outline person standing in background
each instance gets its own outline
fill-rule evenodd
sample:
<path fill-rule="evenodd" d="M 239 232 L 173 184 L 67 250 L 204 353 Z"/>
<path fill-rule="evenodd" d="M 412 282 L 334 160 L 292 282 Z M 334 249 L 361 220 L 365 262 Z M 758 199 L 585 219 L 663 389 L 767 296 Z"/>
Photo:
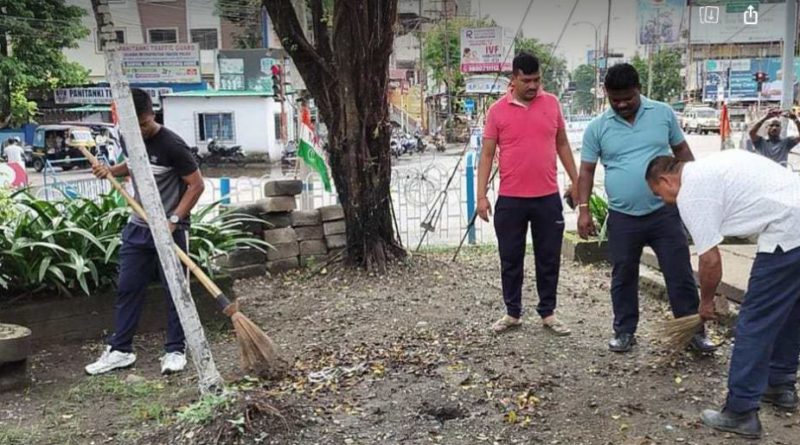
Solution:
<path fill-rule="evenodd" d="M 531 228 L 536 269 L 537 292 L 540 300 L 537 309 L 545 329 L 557 336 L 569 336 L 570 330 L 555 315 L 564 223 L 562 201 L 557 181 L 557 156 L 561 160 L 573 185 L 569 193 L 576 197 L 577 171 L 566 133 L 560 104 L 557 97 L 541 90 L 542 80 L 539 61 L 535 56 L 521 52 L 513 61 L 512 89 L 489 109 L 486 121 L 478 175 L 478 216 L 488 223 L 492 208 L 487 196 L 488 181 L 497 150 L 499 150 L 500 190 L 495 207 L 494 224 L 499 246 L 503 294 L 507 313 L 491 327 L 497 334 L 521 325 L 522 309 L 522 290 L 527 233 Z"/>

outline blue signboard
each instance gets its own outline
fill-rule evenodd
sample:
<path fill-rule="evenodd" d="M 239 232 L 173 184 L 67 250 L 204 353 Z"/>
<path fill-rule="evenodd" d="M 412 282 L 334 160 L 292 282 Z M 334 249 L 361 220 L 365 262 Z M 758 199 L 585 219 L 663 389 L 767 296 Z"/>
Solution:
<path fill-rule="evenodd" d="M 466 98 L 464 101 L 464 106 L 466 114 L 472 115 L 474 113 L 475 109 L 475 102 L 474 100 L 470 98 Z"/>
<path fill-rule="evenodd" d="M 758 85 L 753 78 L 756 72 L 765 72 L 770 80 L 764 83 L 761 90 L 761 100 L 776 101 L 781 100 L 783 75 L 780 58 L 759 58 L 755 59 L 709 60 L 705 62 L 703 77 L 703 101 L 712 102 L 719 100 L 720 96 L 727 100 L 735 102 L 750 102 L 759 100 Z M 800 61 L 796 61 L 794 69 L 796 79 L 800 78 Z M 798 84 L 795 79 L 794 95 L 797 96 Z"/>

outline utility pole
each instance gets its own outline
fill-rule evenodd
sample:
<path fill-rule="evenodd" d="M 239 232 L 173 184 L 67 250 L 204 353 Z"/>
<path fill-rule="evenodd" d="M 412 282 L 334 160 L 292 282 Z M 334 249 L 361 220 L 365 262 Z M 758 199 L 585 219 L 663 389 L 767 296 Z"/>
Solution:
<path fill-rule="evenodd" d="M 660 26 L 659 22 L 660 14 L 660 8 L 655 8 L 655 34 L 654 41 L 651 45 L 651 48 L 648 66 L 648 74 L 647 93 L 647 97 L 650 98 L 652 94 L 653 74 L 654 51 L 657 51 L 657 47 L 660 36 Z"/>
<path fill-rule="evenodd" d="M 447 113 L 447 117 L 445 121 L 445 139 L 447 138 L 448 130 L 450 126 L 450 122 L 452 115 L 452 105 L 451 90 L 452 72 L 450 62 L 450 48 L 451 40 L 449 35 L 448 0 L 442 0 L 442 13 L 444 14 L 445 32 L 443 33 L 445 41 L 444 49 L 445 53 L 446 72 L 447 72 L 445 85 L 446 87 Z"/>
<path fill-rule="evenodd" d="M 609 41 L 610 30 L 610 26 L 612 18 L 612 0 L 608 0 L 608 7 L 606 25 L 605 43 L 604 54 L 605 68 L 608 69 Z"/>
<path fill-rule="evenodd" d="M 281 56 L 281 61 L 280 91 L 281 99 L 281 140 L 284 150 L 287 145 L 288 141 L 288 136 L 287 131 L 288 121 L 286 113 L 286 83 L 285 56 Z"/>
<path fill-rule="evenodd" d="M 794 89 L 793 87 L 795 79 L 794 58 L 797 34 L 797 0 L 790 0 L 786 2 L 786 16 L 782 63 L 782 73 L 783 71 L 781 106 L 782 110 L 792 110 L 794 99 Z M 782 133 L 782 137 L 786 137 L 788 122 L 787 118 L 783 118 Z"/>
<path fill-rule="evenodd" d="M 420 51 L 420 57 L 419 62 L 420 64 L 418 85 L 420 97 L 420 129 L 424 134 L 425 128 L 425 92 L 426 90 L 425 85 L 427 81 L 425 73 L 424 59 L 423 40 L 422 26 L 423 20 L 423 0 L 419 0 L 419 15 L 417 28 Z"/>
<path fill-rule="evenodd" d="M 91 0 L 91 5 L 97 24 L 101 46 L 105 52 L 107 75 L 118 114 L 121 133 L 126 141 L 129 158 L 128 162 L 139 197 L 147 215 L 148 225 L 153 237 L 162 269 L 182 327 L 185 333 L 189 354 L 197 370 L 200 390 L 202 394 L 221 390 L 224 382 L 216 367 L 193 300 L 190 294 L 188 283 L 174 250 L 174 242 L 168 228 L 166 215 L 162 204 L 138 123 L 129 85 L 122 69 L 122 54 L 118 51 L 108 0 Z"/>

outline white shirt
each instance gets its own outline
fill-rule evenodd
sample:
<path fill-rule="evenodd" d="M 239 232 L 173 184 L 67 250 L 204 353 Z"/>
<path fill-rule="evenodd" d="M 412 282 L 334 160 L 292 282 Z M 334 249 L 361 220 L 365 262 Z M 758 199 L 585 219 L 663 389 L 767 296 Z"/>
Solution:
<path fill-rule="evenodd" d="M 746 236 L 758 234 L 758 252 L 772 253 L 780 246 L 784 252 L 800 247 L 800 176 L 762 156 L 740 150 L 728 150 L 685 165 L 682 174 L 682 182 L 677 202 L 681 217 L 692 236 L 698 254 L 702 255 L 722 242 L 724 236 Z"/>
<path fill-rule="evenodd" d="M 23 148 L 16 144 L 12 144 L 4 148 L 4 153 L 7 159 L 8 163 L 15 163 L 24 165 L 24 152 Z"/>

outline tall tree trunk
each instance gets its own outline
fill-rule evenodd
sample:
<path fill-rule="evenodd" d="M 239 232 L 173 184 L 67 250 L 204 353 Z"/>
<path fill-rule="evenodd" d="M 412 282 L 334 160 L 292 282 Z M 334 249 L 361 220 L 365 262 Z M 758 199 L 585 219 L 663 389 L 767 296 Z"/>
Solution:
<path fill-rule="evenodd" d="M 344 209 L 347 226 L 347 248 L 349 260 L 374 270 L 384 270 L 387 259 L 404 256 L 405 252 L 396 239 L 393 227 L 390 187 L 391 173 L 391 158 L 389 150 L 390 130 L 387 95 L 389 58 L 392 51 L 398 0 L 334 0 L 332 29 L 325 17 L 322 0 L 310 0 L 308 4 L 312 15 L 313 46 L 307 39 L 290 0 L 265 0 L 264 2 L 284 47 L 293 59 L 320 111 L 321 116 L 329 131 L 328 152 L 333 179 Z"/>
<path fill-rule="evenodd" d="M 9 125 L 11 118 L 11 91 L 10 78 L 0 74 L 0 129 L 7 127 Z M 7 37 L 5 32 L 0 32 L 0 58 L 7 58 L 9 54 Z"/>

